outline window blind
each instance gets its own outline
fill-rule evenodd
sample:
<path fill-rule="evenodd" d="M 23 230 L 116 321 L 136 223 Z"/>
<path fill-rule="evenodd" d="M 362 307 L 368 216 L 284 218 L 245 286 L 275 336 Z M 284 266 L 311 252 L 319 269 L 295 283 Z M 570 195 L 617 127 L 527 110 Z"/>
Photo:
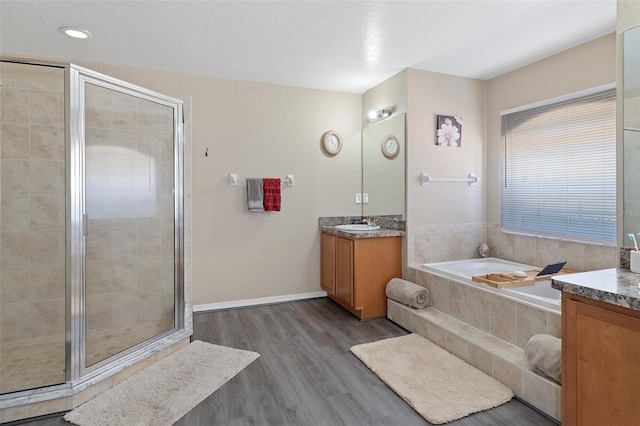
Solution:
<path fill-rule="evenodd" d="M 616 93 L 614 88 L 502 115 L 502 167 L 501 226 L 503 230 L 546 235 L 575 240 L 608 243 L 616 243 Z"/>

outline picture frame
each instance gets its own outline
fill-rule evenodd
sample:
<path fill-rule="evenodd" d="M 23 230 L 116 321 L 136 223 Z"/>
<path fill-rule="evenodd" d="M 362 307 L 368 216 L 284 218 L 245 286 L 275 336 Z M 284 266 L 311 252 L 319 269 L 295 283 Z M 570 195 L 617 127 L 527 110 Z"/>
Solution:
<path fill-rule="evenodd" d="M 439 146 L 461 147 L 462 141 L 462 119 L 460 116 L 446 115 L 437 115 L 436 122 L 437 125 L 436 130 L 436 145 Z"/>

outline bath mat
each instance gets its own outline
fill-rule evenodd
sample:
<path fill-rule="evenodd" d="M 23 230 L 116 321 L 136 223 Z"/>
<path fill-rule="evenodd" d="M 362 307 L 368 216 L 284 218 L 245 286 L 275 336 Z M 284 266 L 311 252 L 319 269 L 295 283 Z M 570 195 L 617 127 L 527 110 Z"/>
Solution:
<path fill-rule="evenodd" d="M 170 426 L 182 417 L 199 403 L 228 381 L 257 358 L 259 354 L 253 352 L 215 345 L 199 341 L 190 344 L 130 377 L 103 393 L 76 408 L 64 416 L 65 420 L 80 426 L 141 426 L 145 425 L 162 426 Z"/>
<path fill-rule="evenodd" d="M 459 419 L 473 413 L 486 410 L 508 402 L 513 396 L 513 392 L 507 387 L 491 377 L 417 334 L 410 334 L 405 336 L 391 338 L 371 343 L 354 346 L 350 350 L 386 384 L 400 396 L 423 417 L 432 424 L 441 424 Z"/>

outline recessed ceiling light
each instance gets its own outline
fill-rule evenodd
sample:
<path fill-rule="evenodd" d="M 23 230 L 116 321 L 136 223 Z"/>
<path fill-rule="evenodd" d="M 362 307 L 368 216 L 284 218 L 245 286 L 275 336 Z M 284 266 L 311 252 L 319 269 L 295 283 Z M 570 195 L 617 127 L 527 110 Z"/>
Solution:
<path fill-rule="evenodd" d="M 86 39 L 91 37 L 91 33 L 87 30 L 81 28 L 65 27 L 60 27 L 59 31 L 71 37 L 81 39 Z"/>

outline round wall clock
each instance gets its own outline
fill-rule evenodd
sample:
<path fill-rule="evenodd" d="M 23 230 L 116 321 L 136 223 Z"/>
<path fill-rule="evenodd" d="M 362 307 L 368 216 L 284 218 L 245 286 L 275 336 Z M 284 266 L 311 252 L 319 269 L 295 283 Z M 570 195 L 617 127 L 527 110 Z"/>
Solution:
<path fill-rule="evenodd" d="M 322 137 L 322 147 L 325 152 L 329 155 L 335 155 L 339 153 L 342 148 L 343 143 L 341 135 L 337 131 L 331 130 L 324 133 Z"/>
<path fill-rule="evenodd" d="M 381 147 L 383 155 L 388 158 L 394 158 L 398 155 L 400 147 L 399 143 L 397 139 L 394 135 L 387 135 L 382 138 Z"/>

